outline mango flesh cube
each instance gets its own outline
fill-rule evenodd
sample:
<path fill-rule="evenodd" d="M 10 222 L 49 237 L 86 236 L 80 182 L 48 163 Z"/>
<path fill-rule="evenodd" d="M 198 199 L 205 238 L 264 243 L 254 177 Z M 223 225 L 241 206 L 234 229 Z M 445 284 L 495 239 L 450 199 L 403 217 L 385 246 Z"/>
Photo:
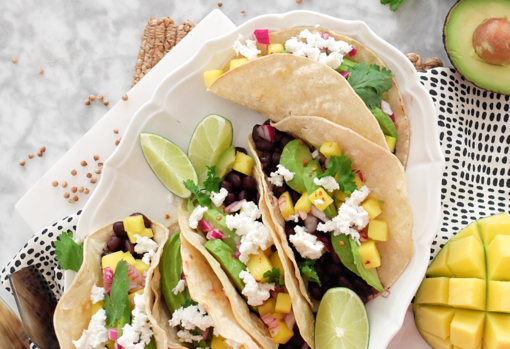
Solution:
<path fill-rule="evenodd" d="M 149 270 L 150 266 L 141 260 L 136 258 L 134 266 L 141 275 L 143 275 L 143 273 Z"/>
<path fill-rule="evenodd" d="M 424 279 L 416 295 L 414 303 L 421 304 L 448 305 L 449 289 L 449 278 L 441 277 L 436 278 L 428 278 Z"/>
<path fill-rule="evenodd" d="M 137 216 L 132 216 L 124 218 L 123 221 L 124 228 L 126 232 L 130 232 L 134 234 L 137 234 L 142 232 L 145 228 L 145 226 L 143 216 L 139 215 Z"/>
<path fill-rule="evenodd" d="M 295 211 L 292 199 L 289 192 L 285 192 L 279 197 L 278 202 L 279 208 L 282 215 L 285 220 L 288 220 L 290 215 L 294 215 Z"/>
<path fill-rule="evenodd" d="M 355 173 L 355 182 L 357 186 L 357 190 L 360 190 L 364 185 L 364 184 L 360 177 L 358 173 Z"/>
<path fill-rule="evenodd" d="M 279 269 L 282 276 L 283 278 L 284 276 L 284 269 L 281 260 L 279 256 L 279 252 L 277 251 L 273 253 L 270 258 L 271 264 L 275 267 Z"/>
<path fill-rule="evenodd" d="M 294 207 L 295 211 L 295 214 L 298 214 L 298 210 L 306 213 L 310 213 L 311 209 L 311 204 L 309 200 L 308 199 L 308 193 L 306 192 L 304 192 L 300 198 L 299 198 Z"/>
<path fill-rule="evenodd" d="M 100 301 L 96 303 L 91 305 L 91 314 L 92 316 L 96 314 L 100 309 L 104 307 L 104 302 L 102 301 Z"/>
<path fill-rule="evenodd" d="M 249 62 L 250 61 L 246 58 L 241 58 L 239 59 L 234 59 L 230 61 L 230 70 L 235 69 L 237 67 Z"/>
<path fill-rule="evenodd" d="M 449 243 L 450 247 L 448 259 L 447 263 L 450 269 L 455 276 L 459 278 L 476 278 L 485 279 L 485 259 L 483 247 L 474 236 L 468 236 L 468 237 Z"/>
<path fill-rule="evenodd" d="M 135 244 L 137 240 L 134 235 L 139 235 L 142 237 L 147 237 L 151 238 L 154 236 L 153 232 L 151 228 L 145 228 L 140 232 L 135 233 L 137 232 L 126 231 L 129 239 L 132 244 Z"/>
<path fill-rule="evenodd" d="M 486 282 L 483 280 L 471 278 L 458 278 L 460 279 L 450 278 L 448 304 L 455 307 L 479 310 L 485 310 L 486 296 Z"/>
<path fill-rule="evenodd" d="M 247 267 L 250 273 L 257 281 L 261 282 L 265 282 L 269 279 L 266 276 L 264 279 L 263 274 L 272 269 L 272 265 L 269 259 L 263 252 L 259 250 L 259 254 L 251 256 L 246 264 Z"/>
<path fill-rule="evenodd" d="M 284 321 L 279 320 L 279 324 L 278 329 L 279 329 L 278 333 L 274 336 L 273 337 L 274 342 L 278 343 L 279 344 L 284 344 L 288 342 L 293 336 L 294 334 L 292 330 L 293 329 L 289 329 Z"/>
<path fill-rule="evenodd" d="M 450 325 L 455 314 L 455 310 L 451 308 L 432 306 L 420 306 L 415 309 L 415 319 L 417 326 L 420 330 L 420 332 L 425 331 L 433 335 L 442 339 L 447 339 L 450 335 Z"/>
<path fill-rule="evenodd" d="M 340 201 L 345 202 L 346 198 L 347 198 L 351 195 L 349 194 L 347 194 L 340 190 L 336 190 L 338 191 L 335 191 L 334 196 L 335 200 L 336 200 Z"/>
<path fill-rule="evenodd" d="M 128 252 L 125 253 L 121 251 L 117 251 L 117 252 L 106 255 L 102 258 L 102 264 L 103 270 L 108 267 L 115 273 L 116 268 L 119 261 L 124 260 L 129 264 L 133 265 L 134 267 L 135 261 L 135 260 L 133 256 Z"/>
<path fill-rule="evenodd" d="M 484 241 L 484 245 L 489 245 L 492 241 L 497 235 L 510 235 L 510 217 L 505 212 L 500 214 L 496 215 L 482 219 L 478 222 L 480 231 Z"/>
<path fill-rule="evenodd" d="M 266 314 L 267 313 L 275 313 L 275 309 L 276 301 L 274 298 L 269 298 L 263 305 L 259 306 L 258 307 L 258 311 L 260 316 L 262 316 Z"/>
<path fill-rule="evenodd" d="M 332 203 L 333 203 L 333 199 L 329 196 L 323 188 L 318 188 L 318 189 L 308 196 L 309 201 L 314 205 L 320 210 L 323 211 Z M 315 202 L 318 200 L 322 200 L 322 203 L 318 202 Z"/>
<path fill-rule="evenodd" d="M 340 147 L 337 142 L 331 141 L 333 142 L 327 141 L 325 141 L 320 148 L 320 153 L 321 153 L 327 158 L 331 158 L 331 156 L 340 156 L 342 155 L 342 151 Z"/>
<path fill-rule="evenodd" d="M 510 281 L 510 236 L 504 235 L 498 235 L 492 241 L 487 249 L 487 261 L 488 279 L 492 280 L 503 281 Z"/>
<path fill-rule="evenodd" d="M 287 314 L 291 312 L 291 305 L 292 307 L 291 299 L 290 295 L 285 293 L 278 293 L 275 307 L 275 311 L 279 313 L 282 313 Z"/>
<path fill-rule="evenodd" d="M 204 72 L 204 79 L 205 87 L 208 88 L 210 87 L 215 80 L 219 77 L 224 74 L 224 71 L 222 70 L 210 70 L 212 71 L 208 71 Z"/>
<path fill-rule="evenodd" d="M 366 212 L 367 212 L 370 219 L 374 219 L 381 214 L 382 211 L 378 200 L 372 197 L 367 199 L 366 199 L 360 206 L 364 208 Z"/>
<path fill-rule="evenodd" d="M 360 256 L 362 262 L 365 269 L 376 268 L 381 265 L 381 259 L 377 248 L 374 240 L 370 240 L 365 242 L 361 242 L 361 244 L 358 248 L 358 252 Z"/>
<path fill-rule="evenodd" d="M 451 323 L 450 338 L 451 343 L 464 349 L 476 349 L 481 341 L 484 328 L 485 312 L 480 312 L 465 310 L 456 310 L 453 319 Z"/>
<path fill-rule="evenodd" d="M 475 349 L 482 349 L 482 347 L 483 339 L 476 347 Z M 465 349 L 454 345 L 453 348 L 454 349 Z"/>
<path fill-rule="evenodd" d="M 419 332 L 425 340 L 432 348 L 437 349 L 452 349 L 452 346 L 449 340 L 449 338 L 443 339 L 442 339 L 427 332 L 423 331 Z"/>
<path fill-rule="evenodd" d="M 271 246 L 269 247 L 265 250 L 263 251 L 264 255 L 268 257 L 269 258 L 271 257 L 274 252 L 273 251 L 272 247 Z"/>
<path fill-rule="evenodd" d="M 279 320 L 284 320 L 284 315 L 286 314 L 278 313 L 272 313 L 271 316 L 272 314 L 273 318 L 275 318 Z"/>
<path fill-rule="evenodd" d="M 117 349 L 115 348 L 116 344 L 115 346 L 115 341 L 111 340 L 109 340 L 106 344 L 107 348 L 110 349 Z"/>
<path fill-rule="evenodd" d="M 473 236 L 481 243 L 482 242 L 479 231 L 477 222 L 475 221 L 463 229 L 453 237 L 449 241 L 454 241 L 462 239 L 466 237 Z"/>
<path fill-rule="evenodd" d="M 510 312 L 510 282 L 496 281 L 488 281 L 487 308 L 488 311 L 499 312 Z"/>
<path fill-rule="evenodd" d="M 228 347 L 225 342 L 224 338 L 217 336 L 213 336 L 213 339 L 212 339 L 210 348 L 213 349 L 228 349 Z"/>
<path fill-rule="evenodd" d="M 393 153 L 394 152 L 397 139 L 393 137 L 385 135 L 385 139 L 391 152 Z"/>
<path fill-rule="evenodd" d="M 448 242 L 436 256 L 427 270 L 426 275 L 430 277 L 454 277 L 454 276 L 447 264 L 449 253 L 450 248 L 450 244 Z"/>
<path fill-rule="evenodd" d="M 385 220 L 373 219 L 374 220 L 370 220 L 368 228 L 368 237 L 371 239 L 379 241 L 386 241 L 388 238 L 388 225 L 386 221 Z"/>
<path fill-rule="evenodd" d="M 122 258 L 124 260 L 129 264 L 133 266 L 134 267 L 136 262 L 135 259 L 130 252 L 125 252 Z"/>
<path fill-rule="evenodd" d="M 488 313 L 487 316 L 484 335 L 484 341 L 486 349 L 506 349 L 510 348 L 510 315 L 506 314 L 494 314 Z"/>
<path fill-rule="evenodd" d="M 269 54 L 278 53 L 282 53 L 280 52 L 284 50 L 284 48 L 282 44 L 269 44 L 267 50 L 268 56 Z"/>
<path fill-rule="evenodd" d="M 241 152 L 237 152 L 235 160 L 233 167 L 233 169 L 248 176 L 251 176 L 252 174 L 253 167 L 254 163 L 253 158 Z"/>

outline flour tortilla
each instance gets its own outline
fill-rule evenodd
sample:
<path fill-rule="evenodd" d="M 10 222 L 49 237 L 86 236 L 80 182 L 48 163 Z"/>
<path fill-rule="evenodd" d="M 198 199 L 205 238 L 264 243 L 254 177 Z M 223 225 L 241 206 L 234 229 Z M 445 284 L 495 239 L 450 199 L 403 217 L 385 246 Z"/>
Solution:
<path fill-rule="evenodd" d="M 113 222 L 88 235 L 84 240 L 83 255 L 83 263 L 70 288 L 64 294 L 58 303 L 54 315 L 54 325 L 56 334 L 61 348 L 74 348 L 73 340 L 77 340 L 81 337 L 83 330 L 87 329 L 92 316 L 91 311 L 92 303 L 90 299 L 92 285 L 103 286 L 103 275 L 101 261 L 101 255 L 108 241 L 115 235 L 113 231 Z M 169 236 L 168 230 L 160 224 L 152 221 L 152 229 L 154 233 L 154 239 L 158 245 L 158 249 L 152 259 L 148 274 L 158 268 L 160 257 L 163 250 L 162 248 L 166 242 Z M 149 283 L 147 282 L 145 287 L 144 294 L 146 301 L 146 313 L 149 314 Z"/>

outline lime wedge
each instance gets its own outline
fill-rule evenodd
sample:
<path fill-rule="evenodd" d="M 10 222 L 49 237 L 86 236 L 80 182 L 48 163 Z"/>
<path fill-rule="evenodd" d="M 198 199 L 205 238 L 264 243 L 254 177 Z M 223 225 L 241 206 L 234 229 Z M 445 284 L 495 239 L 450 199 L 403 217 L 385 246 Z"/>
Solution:
<path fill-rule="evenodd" d="M 188 198 L 191 194 L 189 190 L 184 187 L 183 181 L 190 179 L 197 185 L 198 178 L 195 170 L 189 158 L 176 144 L 165 138 L 156 134 L 150 133 L 140 133 L 140 142 L 143 154 L 147 162 L 156 176 L 167 189 L 177 196 L 184 198 Z"/>
<path fill-rule="evenodd" d="M 217 114 L 212 114 L 205 117 L 196 127 L 190 141 L 188 149 L 188 155 L 197 173 L 200 187 L 207 177 L 207 166 L 215 166 L 221 154 L 231 145 L 233 136 L 233 130 L 231 122 L 227 119 Z"/>
<path fill-rule="evenodd" d="M 332 288 L 327 291 L 322 300 L 319 307 L 316 319 L 315 335 L 316 349 L 367 349 L 369 341 L 369 325 L 367 313 L 364 305 L 362 301 L 356 293 L 347 288 Z"/>

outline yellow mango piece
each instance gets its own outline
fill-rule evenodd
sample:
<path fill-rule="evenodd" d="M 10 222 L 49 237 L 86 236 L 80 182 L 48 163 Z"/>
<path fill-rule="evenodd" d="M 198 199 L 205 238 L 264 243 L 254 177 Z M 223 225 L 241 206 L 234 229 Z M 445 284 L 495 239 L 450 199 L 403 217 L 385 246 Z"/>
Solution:
<path fill-rule="evenodd" d="M 151 238 L 154 236 L 153 232 L 151 228 L 145 228 L 140 232 L 138 232 L 126 231 L 129 239 L 132 244 L 135 244 L 137 240 L 134 235 L 139 235 L 142 237 L 147 237 Z"/>
<path fill-rule="evenodd" d="M 130 310 L 132 311 L 134 308 L 134 304 L 133 300 L 136 294 L 143 294 L 144 292 L 144 288 L 133 293 L 131 293 L 128 295 Z"/>
<path fill-rule="evenodd" d="M 432 348 L 437 349 L 451 349 L 453 348 L 449 340 L 449 338 L 443 339 L 440 338 L 429 333 L 424 331 L 420 331 L 420 333 L 424 339 Z"/>
<path fill-rule="evenodd" d="M 143 273 L 149 270 L 150 266 L 151 265 L 147 265 L 145 262 L 141 261 L 143 260 L 135 259 L 135 263 L 134 266 L 138 271 L 139 272 L 143 275 Z"/>
<path fill-rule="evenodd" d="M 210 348 L 213 349 L 228 349 L 228 347 L 225 342 L 225 340 L 223 337 L 217 336 L 213 336 L 213 339 L 212 339 Z"/>
<path fill-rule="evenodd" d="M 449 241 L 454 241 L 462 239 L 466 237 L 473 236 L 474 236 L 481 244 L 482 242 L 479 231 L 477 222 L 475 221 L 463 229 L 453 237 Z"/>
<path fill-rule="evenodd" d="M 359 190 L 365 185 L 361 179 L 359 175 L 359 173 L 355 173 L 355 180 L 354 180 L 357 186 L 357 190 Z"/>
<path fill-rule="evenodd" d="M 282 215 L 285 220 L 288 220 L 290 215 L 293 215 L 295 212 L 294 205 L 291 197 L 289 192 L 285 192 L 279 197 L 278 202 L 279 208 Z"/>
<path fill-rule="evenodd" d="M 272 336 L 274 341 L 275 342 L 279 344 L 284 344 L 288 342 L 293 336 L 294 334 L 292 330 L 293 329 L 289 329 L 284 321 L 279 320 L 278 332 L 276 335 Z M 269 331 L 272 332 L 274 331 Z"/>
<path fill-rule="evenodd" d="M 107 348 L 110 349 L 115 349 L 115 341 L 111 340 L 109 340 L 106 344 Z"/>
<path fill-rule="evenodd" d="M 365 242 L 361 242 L 361 244 L 358 248 L 358 252 L 362 262 L 365 269 L 378 268 L 381 264 L 381 260 L 379 252 L 377 248 L 374 240 L 370 240 Z"/>
<path fill-rule="evenodd" d="M 506 314 L 496 314 L 488 313 L 487 316 L 484 334 L 484 341 L 486 349 L 506 349 L 510 348 L 510 315 Z"/>
<path fill-rule="evenodd" d="M 272 314 L 273 318 L 275 318 L 279 320 L 284 320 L 284 314 L 280 313 L 272 313 L 271 316 Z"/>
<path fill-rule="evenodd" d="M 448 305 L 449 289 L 449 278 L 441 277 L 436 278 L 425 278 L 422 282 L 417 292 L 414 303 L 421 304 Z"/>
<path fill-rule="evenodd" d="M 121 258 L 124 260 L 129 264 L 133 266 L 135 266 L 136 261 L 135 260 L 135 259 L 130 252 L 125 252 L 123 257 Z"/>
<path fill-rule="evenodd" d="M 308 196 L 309 201 L 314 205 L 320 210 L 323 211 L 332 203 L 333 203 L 333 200 L 327 193 L 323 188 L 318 188 L 318 189 Z M 318 202 L 316 201 L 318 200 L 322 200 L 322 203 Z"/>
<path fill-rule="evenodd" d="M 256 280 L 260 282 L 264 282 L 268 281 L 268 277 L 264 278 L 263 275 L 265 272 L 272 270 L 272 266 L 271 262 L 267 256 L 262 252 L 264 251 L 259 250 L 259 254 L 251 256 L 246 264 L 247 268 L 250 273 Z"/>
<path fill-rule="evenodd" d="M 270 298 L 262 305 L 257 307 L 260 316 L 266 315 L 264 314 L 268 313 L 275 313 L 275 309 L 276 301 L 274 298 Z"/>
<path fill-rule="evenodd" d="M 370 219 L 374 219 L 381 214 L 382 211 L 380 207 L 379 201 L 375 198 L 371 197 L 371 198 L 366 199 L 360 206 L 364 208 L 366 212 L 367 212 Z"/>
<path fill-rule="evenodd" d="M 205 87 L 208 88 L 210 87 L 215 80 L 219 77 L 224 74 L 224 71 L 222 70 L 210 70 L 212 71 L 208 71 L 204 72 L 204 79 Z"/>
<path fill-rule="evenodd" d="M 394 152 L 397 139 L 393 137 L 386 135 L 385 134 L 385 139 L 391 152 L 393 153 Z"/>
<path fill-rule="evenodd" d="M 279 251 L 277 251 L 273 253 L 270 258 L 271 264 L 275 267 L 279 269 L 282 276 L 283 278 L 285 274 L 282 262 L 281 261 L 279 254 Z"/>
<path fill-rule="evenodd" d="M 484 279 L 486 274 L 484 250 L 482 246 L 474 236 L 469 236 L 459 240 L 453 241 L 449 243 L 450 247 L 448 259 L 447 263 L 450 269 L 455 276 L 459 278 L 477 278 Z"/>
<path fill-rule="evenodd" d="M 510 282 L 498 281 L 488 281 L 487 310 L 493 312 L 510 312 Z"/>
<path fill-rule="evenodd" d="M 295 212 L 294 214 L 298 214 L 298 210 L 306 213 L 310 213 L 311 209 L 311 204 L 309 200 L 308 199 L 308 193 L 306 192 L 304 192 L 300 198 L 298 200 L 294 206 Z"/>
<path fill-rule="evenodd" d="M 337 142 L 331 141 L 333 142 L 327 141 L 325 141 L 320 148 L 320 153 L 321 153 L 327 158 L 331 158 L 331 156 L 340 156 L 342 155 L 342 151 L 340 147 Z"/>
<path fill-rule="evenodd" d="M 510 235 L 510 216 L 504 212 L 500 214 L 496 215 L 485 218 L 478 221 L 479 228 L 485 245 L 490 245 L 495 236 L 500 235 Z"/>
<path fill-rule="evenodd" d="M 454 277 L 454 275 L 451 271 L 447 263 L 449 254 L 450 246 L 448 242 L 436 256 L 432 262 L 427 270 L 426 275 L 430 277 Z"/>
<path fill-rule="evenodd" d="M 272 246 L 269 247 L 265 250 L 263 251 L 264 255 L 268 257 L 268 258 L 271 257 L 274 252 L 272 248 Z"/>
<path fill-rule="evenodd" d="M 345 202 L 346 198 L 347 198 L 351 195 L 349 194 L 347 194 L 340 190 L 336 190 L 338 191 L 335 191 L 334 196 L 335 199 L 342 202 Z"/>
<path fill-rule="evenodd" d="M 235 160 L 233 167 L 233 169 L 248 176 L 251 176 L 252 174 L 253 167 L 254 163 L 253 158 L 241 152 L 237 152 Z"/>
<path fill-rule="evenodd" d="M 510 281 L 510 236 L 504 235 L 497 235 L 492 241 L 486 251 L 488 278 L 489 280 L 504 281 Z"/>
<path fill-rule="evenodd" d="M 114 272 L 119 261 L 124 259 L 125 261 L 124 254 L 122 251 L 118 251 L 104 256 L 103 258 L 102 256 L 102 266 L 103 270 L 107 268 L 108 267 Z"/>
<path fill-rule="evenodd" d="M 242 58 L 238 59 L 234 59 L 230 61 L 230 70 L 235 69 L 237 67 L 249 62 L 248 58 Z"/>
<path fill-rule="evenodd" d="M 482 349 L 482 347 L 483 339 L 478 345 L 477 347 L 476 345 L 476 349 Z M 453 349 L 465 349 L 463 348 L 453 345 Z"/>
<path fill-rule="evenodd" d="M 432 306 L 420 306 L 414 309 L 416 324 L 421 333 L 425 331 L 441 339 L 445 339 L 450 337 L 450 326 L 456 311 L 452 308 Z"/>
<path fill-rule="evenodd" d="M 484 280 L 472 278 L 450 278 L 448 304 L 455 307 L 479 310 L 485 310 L 486 296 L 486 284 Z"/>
<path fill-rule="evenodd" d="M 133 216 L 127 217 L 123 219 L 124 230 L 127 232 L 132 232 L 130 233 L 136 234 L 141 233 L 145 228 L 144 219 L 143 221 L 143 216 L 139 215 L 137 216 Z"/>
<path fill-rule="evenodd" d="M 481 342 L 484 328 L 485 318 L 485 313 L 474 311 L 457 309 L 451 323 L 450 336 L 450 342 L 454 345 L 458 346 L 464 349 L 476 349 Z"/>
<path fill-rule="evenodd" d="M 92 316 L 96 314 L 100 309 L 104 307 L 104 302 L 102 301 L 100 301 L 95 304 L 92 304 L 91 307 L 91 314 Z"/>
<path fill-rule="evenodd" d="M 291 312 L 291 308 L 292 304 L 290 295 L 285 293 L 278 293 L 275 307 L 275 311 L 279 313 L 282 313 L 287 314 Z"/>
<path fill-rule="evenodd" d="M 280 53 L 284 50 L 284 48 L 282 44 L 269 44 L 267 50 L 267 54 Z"/>
<path fill-rule="evenodd" d="M 377 219 L 373 219 L 369 221 L 368 232 L 368 237 L 371 239 L 379 241 L 386 241 L 388 238 L 388 223 L 384 220 Z"/>

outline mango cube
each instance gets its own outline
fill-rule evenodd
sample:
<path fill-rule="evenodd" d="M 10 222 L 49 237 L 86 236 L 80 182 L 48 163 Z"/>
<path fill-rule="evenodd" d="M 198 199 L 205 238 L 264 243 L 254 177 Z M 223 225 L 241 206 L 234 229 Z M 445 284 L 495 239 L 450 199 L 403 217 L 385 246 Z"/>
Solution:
<path fill-rule="evenodd" d="M 269 54 L 278 53 L 282 53 L 280 52 L 284 50 L 284 48 L 282 44 L 269 44 L 267 50 L 268 56 Z"/>
<path fill-rule="evenodd" d="M 320 210 L 323 211 L 332 203 L 333 203 L 333 199 L 329 196 L 323 188 L 318 188 L 318 189 L 308 196 L 309 201 L 314 205 Z"/>
<path fill-rule="evenodd" d="M 427 270 L 426 275 L 430 277 L 454 277 L 454 276 L 449 267 L 447 263 L 449 254 L 450 244 L 446 244 L 442 249 L 437 255 Z"/>
<path fill-rule="evenodd" d="M 338 191 L 335 191 L 334 196 L 335 200 L 342 201 L 340 202 L 345 202 L 346 198 L 347 198 L 351 195 L 349 194 L 347 194 L 340 190 L 336 190 Z"/>
<path fill-rule="evenodd" d="M 360 190 L 364 185 L 364 184 L 359 175 L 359 173 L 355 173 L 355 180 L 354 180 L 357 186 L 357 190 Z"/>
<path fill-rule="evenodd" d="M 390 152 L 392 152 L 393 153 L 395 149 L 395 144 L 396 146 L 397 139 L 393 137 L 385 135 L 385 139 L 388 145 Z"/>
<path fill-rule="evenodd" d="M 115 341 L 111 340 L 109 340 L 106 344 L 107 348 L 110 349 L 116 349 Z"/>
<path fill-rule="evenodd" d="M 486 284 L 484 280 L 472 278 L 450 278 L 448 304 L 455 307 L 479 310 L 485 310 L 486 296 Z"/>
<path fill-rule="evenodd" d="M 132 216 L 124 218 L 123 221 L 124 228 L 126 232 L 130 232 L 134 234 L 137 234 L 142 232 L 145 228 L 144 220 L 142 215 L 137 215 L 139 216 Z"/>
<path fill-rule="evenodd" d="M 128 297 L 130 309 L 132 311 L 134 308 L 134 302 L 133 300 L 136 294 L 142 294 L 144 293 L 144 289 L 142 289 L 135 292 L 129 294 Z"/>
<path fill-rule="evenodd" d="M 270 330 L 271 334 L 274 341 L 275 342 L 279 344 L 284 344 L 288 342 L 293 336 L 294 334 L 292 330 L 288 328 L 285 322 L 281 320 L 279 320 L 279 326 L 274 330 Z M 273 335 L 273 333 L 276 333 L 276 329 L 278 329 L 277 335 Z"/>
<path fill-rule="evenodd" d="M 448 259 L 447 263 L 450 269 L 455 276 L 459 278 L 477 278 L 484 279 L 486 274 L 485 269 L 485 257 L 483 247 L 474 236 L 468 236 L 468 237 L 449 243 L 450 247 Z"/>
<path fill-rule="evenodd" d="M 136 261 L 132 254 L 129 252 L 125 252 L 122 258 L 124 260 L 129 264 L 133 266 L 135 266 Z"/>
<path fill-rule="evenodd" d="M 247 268 L 250 273 L 257 281 L 261 282 L 265 282 L 269 279 L 262 276 L 268 271 L 272 270 L 272 266 L 271 262 L 267 256 L 259 249 L 259 254 L 251 256 L 246 264 Z"/>
<path fill-rule="evenodd" d="M 311 204 L 309 200 L 308 199 L 308 193 L 306 192 L 304 192 L 300 198 L 296 203 L 294 207 L 295 211 L 295 214 L 298 214 L 298 210 L 306 213 L 310 213 L 311 209 Z"/>
<path fill-rule="evenodd" d="M 153 232 L 151 228 L 145 228 L 140 232 L 138 232 L 126 231 L 129 239 L 132 244 L 135 244 L 137 239 L 136 239 L 134 235 L 139 235 L 143 237 L 147 237 L 151 238 L 154 236 Z"/>
<path fill-rule="evenodd" d="M 106 255 L 102 258 L 102 264 L 103 270 L 108 267 L 114 272 L 119 261 L 124 260 L 129 264 L 134 265 L 135 261 L 133 256 L 128 252 L 125 253 L 121 251 L 117 251 L 117 252 Z"/>
<path fill-rule="evenodd" d="M 485 313 L 467 310 L 456 310 L 451 324 L 450 335 L 450 342 L 454 345 L 458 346 L 464 349 L 476 349 L 481 342 L 484 328 L 485 317 Z"/>
<path fill-rule="evenodd" d="M 373 219 L 369 221 L 368 232 L 368 237 L 371 239 L 379 241 L 386 241 L 388 238 L 388 223 L 384 220 L 377 219 Z"/>
<path fill-rule="evenodd" d="M 277 251 L 273 253 L 270 258 L 271 264 L 275 267 L 279 269 L 282 276 L 283 278 L 284 276 L 284 270 L 283 265 L 280 258 L 279 253 L 278 251 Z"/>
<path fill-rule="evenodd" d="M 135 263 L 134 266 L 141 275 L 143 275 L 143 273 L 149 270 L 150 266 L 151 265 L 146 264 L 146 263 L 139 259 L 135 259 Z"/>
<path fill-rule="evenodd" d="M 273 318 L 275 318 L 279 320 L 284 320 L 284 314 L 280 313 L 272 313 L 271 316 L 272 314 Z"/>
<path fill-rule="evenodd" d="M 253 158 L 241 152 L 237 152 L 235 160 L 233 167 L 233 169 L 248 176 L 251 176 L 252 174 L 253 167 L 254 163 Z"/>
<path fill-rule="evenodd" d="M 210 70 L 212 71 L 208 71 L 204 72 L 204 79 L 205 87 L 208 88 L 210 87 L 215 80 L 219 77 L 224 74 L 224 71 L 222 70 Z"/>
<path fill-rule="evenodd" d="M 287 314 L 291 312 L 291 308 L 292 304 L 290 295 L 285 293 L 278 293 L 275 307 L 275 311 L 279 313 L 283 313 Z"/>
<path fill-rule="evenodd" d="M 487 249 L 487 263 L 488 279 L 492 280 L 503 281 L 510 281 L 510 236 L 504 235 L 497 235 L 492 241 Z"/>
<path fill-rule="evenodd" d="M 235 69 L 237 67 L 249 62 L 248 58 L 242 58 L 238 59 L 234 59 L 230 61 L 230 70 Z"/>
<path fill-rule="evenodd" d="M 425 340 L 432 348 L 437 349 L 452 349 L 452 346 L 449 340 L 449 338 L 443 339 L 424 331 L 419 332 Z"/>
<path fill-rule="evenodd" d="M 454 241 L 462 239 L 466 237 L 473 236 L 481 243 L 483 243 L 482 242 L 479 231 L 477 222 L 475 221 L 463 229 L 453 237 L 449 241 Z"/>
<path fill-rule="evenodd" d="M 290 215 L 294 215 L 295 211 L 292 199 L 289 192 L 284 192 L 280 197 L 278 200 L 278 203 L 280 211 L 283 217 L 286 221 L 288 220 Z"/>
<path fill-rule="evenodd" d="M 417 326 L 421 331 L 425 331 L 442 339 L 447 339 L 450 335 L 450 325 L 455 314 L 455 310 L 451 308 L 432 306 L 420 306 L 415 309 L 415 319 Z"/>
<path fill-rule="evenodd" d="M 436 278 L 427 278 L 423 280 L 421 285 L 416 295 L 414 303 L 421 304 L 448 305 L 449 289 L 449 278 L 441 277 Z"/>
<path fill-rule="evenodd" d="M 342 155 L 342 151 L 340 147 L 337 142 L 332 141 L 332 142 L 329 141 L 325 141 L 320 148 L 320 153 L 321 153 L 327 158 L 331 158 L 331 156 L 340 156 Z"/>
<path fill-rule="evenodd" d="M 361 205 L 368 214 L 368 215 L 370 219 L 374 219 L 378 217 L 381 213 L 382 211 L 378 200 L 372 197 L 367 199 L 366 199 Z"/>
<path fill-rule="evenodd" d="M 489 349 L 505 349 L 510 348 L 510 331 L 508 330 L 510 327 L 510 315 L 506 314 L 496 314 L 488 313 L 487 316 L 484 334 L 484 339 L 485 347 Z"/>
<path fill-rule="evenodd" d="M 496 281 L 488 281 L 487 308 L 488 311 L 497 312 L 510 312 L 510 282 Z"/>
<path fill-rule="evenodd" d="M 376 268 L 381 265 L 381 260 L 379 252 L 377 248 L 374 240 L 370 240 L 365 242 L 361 242 L 361 244 L 358 248 L 358 252 L 361 259 L 363 265 L 365 269 Z"/>
<path fill-rule="evenodd" d="M 225 339 L 219 336 L 213 336 L 210 347 L 212 349 L 227 349 L 229 348 L 225 342 Z"/>
<path fill-rule="evenodd" d="M 264 255 L 268 257 L 269 258 L 271 257 L 274 252 L 272 248 L 272 246 L 269 247 L 265 250 L 263 251 Z"/>
<path fill-rule="evenodd" d="M 269 298 L 263 305 L 259 306 L 258 307 L 258 311 L 260 316 L 262 316 L 266 314 L 267 313 L 275 313 L 275 309 L 276 301 L 274 298 Z"/>
<path fill-rule="evenodd" d="M 96 314 L 100 309 L 104 307 L 104 302 L 102 301 L 100 301 L 96 303 L 91 305 L 91 314 L 92 316 Z"/>
<path fill-rule="evenodd" d="M 500 214 L 496 215 L 485 218 L 478 221 L 480 231 L 484 241 L 484 245 L 489 245 L 492 241 L 497 235 L 510 235 L 510 217 L 505 212 Z"/>

